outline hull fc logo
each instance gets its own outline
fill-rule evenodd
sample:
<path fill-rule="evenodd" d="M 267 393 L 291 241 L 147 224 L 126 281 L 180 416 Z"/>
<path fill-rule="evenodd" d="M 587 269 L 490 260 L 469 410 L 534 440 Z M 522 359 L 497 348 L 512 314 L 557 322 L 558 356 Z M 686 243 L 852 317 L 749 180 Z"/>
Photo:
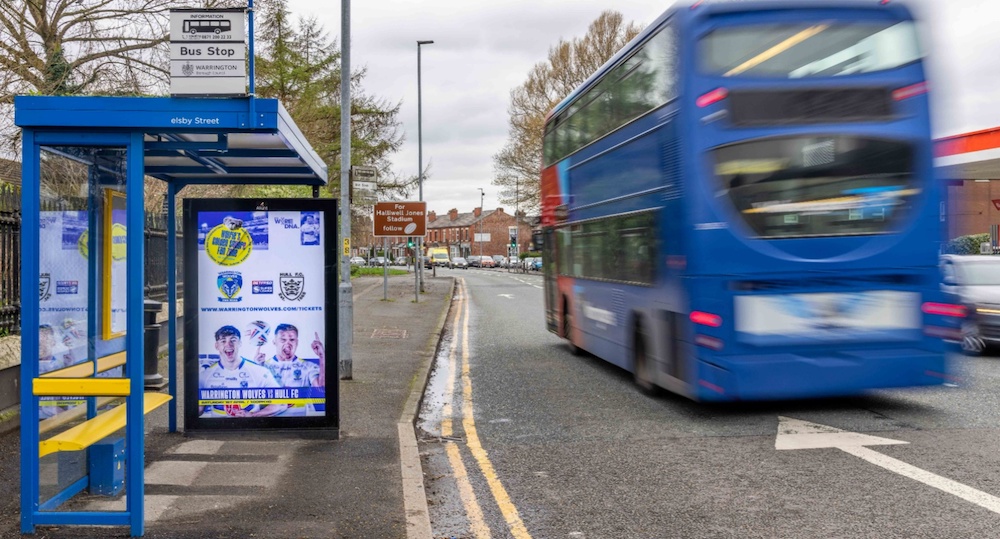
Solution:
<path fill-rule="evenodd" d="M 218 288 L 222 296 L 217 299 L 222 302 L 239 302 L 243 298 L 237 297 L 242 287 L 242 277 L 240 272 L 230 271 L 225 271 L 218 274 L 217 282 Z"/>
<path fill-rule="evenodd" d="M 283 300 L 290 301 L 298 301 L 304 298 L 305 294 L 304 287 L 304 275 L 300 272 L 294 273 L 280 273 L 279 283 L 281 291 L 279 295 Z"/>
<path fill-rule="evenodd" d="M 40 301 L 47 301 L 51 296 L 51 277 L 49 273 L 42 273 L 40 276 L 39 291 L 40 297 Z"/>

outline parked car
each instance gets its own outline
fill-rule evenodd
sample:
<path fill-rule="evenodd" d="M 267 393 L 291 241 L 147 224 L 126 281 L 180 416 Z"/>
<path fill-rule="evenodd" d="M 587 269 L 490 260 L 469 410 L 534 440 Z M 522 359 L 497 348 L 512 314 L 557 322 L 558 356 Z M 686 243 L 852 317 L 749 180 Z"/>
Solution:
<path fill-rule="evenodd" d="M 533 260 L 531 267 L 528 269 L 535 271 L 541 271 L 543 267 L 543 259 L 540 257 L 538 257 Z"/>
<path fill-rule="evenodd" d="M 980 255 L 945 255 L 941 257 L 942 289 L 955 295 L 955 300 L 966 307 L 968 315 L 962 320 L 961 335 L 961 346 L 964 353 L 971 355 L 978 355 L 986 352 L 988 347 L 1000 345 L 1000 256 Z"/>
<path fill-rule="evenodd" d="M 537 257 L 527 257 L 522 260 L 521 267 L 524 271 L 530 271 L 535 270 L 535 261 L 541 259 Z"/>
<path fill-rule="evenodd" d="M 492 268 L 497 267 L 492 257 L 484 255 L 480 258 L 479 267 L 486 268 Z"/>
<path fill-rule="evenodd" d="M 432 266 L 433 267 L 431 258 L 428 256 L 424 256 L 422 258 L 423 260 L 423 264 L 425 269 L 432 269 Z"/>
<path fill-rule="evenodd" d="M 456 269 L 465 269 L 467 270 L 469 266 L 468 262 L 465 258 L 459 257 L 455 257 L 452 261 L 452 267 Z"/>
<path fill-rule="evenodd" d="M 366 265 L 366 261 L 364 258 L 357 256 L 353 256 L 355 257 L 351 257 L 349 261 L 352 266 L 362 266 Z"/>
<path fill-rule="evenodd" d="M 383 256 L 375 256 L 369 260 L 369 265 L 379 267 L 387 264 L 387 259 Z"/>
<path fill-rule="evenodd" d="M 494 266 L 497 267 L 505 267 L 503 266 L 505 259 L 506 258 L 501 255 L 493 255 L 492 258 L 494 262 Z"/>
<path fill-rule="evenodd" d="M 471 255 L 466 258 L 470 267 L 480 267 L 480 263 L 481 257 L 477 255 Z"/>

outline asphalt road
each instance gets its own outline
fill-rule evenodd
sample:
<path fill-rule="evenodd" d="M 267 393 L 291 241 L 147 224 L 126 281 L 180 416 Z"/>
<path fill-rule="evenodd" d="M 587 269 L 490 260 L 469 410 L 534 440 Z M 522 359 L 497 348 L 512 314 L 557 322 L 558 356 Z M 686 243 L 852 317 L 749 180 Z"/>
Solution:
<path fill-rule="evenodd" d="M 630 374 L 591 356 L 573 357 L 559 339 L 545 330 L 541 275 L 474 270 L 443 270 L 463 279 L 465 288 L 457 294 L 436 369 L 425 397 L 421 445 L 435 537 L 634 538 L 696 537 L 773 538 L 864 537 L 892 538 L 997 537 L 1000 510 L 1000 358 L 953 357 L 957 384 L 930 389 L 879 391 L 859 398 L 708 406 L 672 396 L 648 397 L 634 387 Z M 776 451 L 780 417 L 808 422 L 903 443 L 871 446 L 851 452 L 835 447 Z"/>

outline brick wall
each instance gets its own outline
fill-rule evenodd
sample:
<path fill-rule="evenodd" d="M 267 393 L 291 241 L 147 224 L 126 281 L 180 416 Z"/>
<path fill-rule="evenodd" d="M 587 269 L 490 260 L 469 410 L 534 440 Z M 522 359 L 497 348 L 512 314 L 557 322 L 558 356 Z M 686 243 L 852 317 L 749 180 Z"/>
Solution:
<path fill-rule="evenodd" d="M 989 233 L 991 224 L 1000 224 L 1000 210 L 997 210 L 992 201 L 996 200 L 1000 201 L 1000 181 L 978 182 L 971 180 L 965 180 L 960 182 L 949 182 L 947 189 L 948 201 L 948 212 L 947 235 L 948 239 L 970 234 Z"/>

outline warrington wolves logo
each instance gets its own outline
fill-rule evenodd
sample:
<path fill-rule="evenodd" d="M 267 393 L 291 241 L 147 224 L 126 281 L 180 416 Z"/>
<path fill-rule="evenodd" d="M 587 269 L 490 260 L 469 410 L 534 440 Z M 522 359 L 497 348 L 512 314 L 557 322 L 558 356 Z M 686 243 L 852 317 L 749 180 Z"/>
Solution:
<path fill-rule="evenodd" d="M 300 272 L 294 273 L 281 273 L 279 278 L 280 292 L 279 296 L 282 300 L 291 301 L 297 301 L 302 299 L 305 295 L 304 286 L 304 275 Z"/>
<path fill-rule="evenodd" d="M 240 297 L 236 297 L 240 292 L 242 285 L 242 277 L 240 272 L 232 271 L 225 271 L 218 274 L 217 282 L 218 288 L 222 296 L 217 299 L 223 302 L 238 302 L 243 299 Z"/>

